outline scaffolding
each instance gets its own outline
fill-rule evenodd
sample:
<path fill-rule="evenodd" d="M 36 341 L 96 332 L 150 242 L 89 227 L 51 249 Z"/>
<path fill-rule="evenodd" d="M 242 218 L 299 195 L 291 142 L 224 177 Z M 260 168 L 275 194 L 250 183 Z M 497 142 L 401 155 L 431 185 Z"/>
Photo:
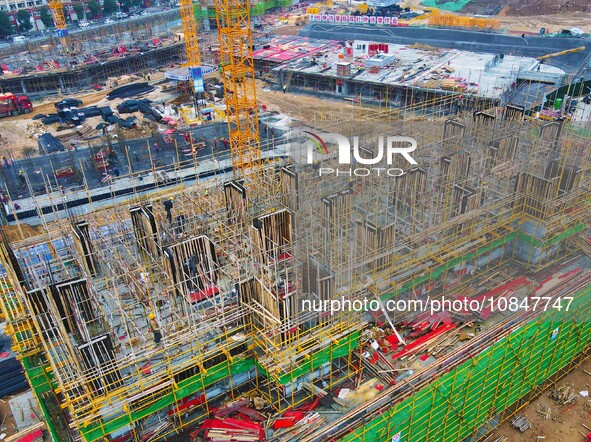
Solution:
<path fill-rule="evenodd" d="M 96 84 L 109 82 L 124 75 L 135 74 L 145 74 L 157 66 L 180 64 L 185 58 L 185 43 L 179 41 L 169 25 L 170 22 L 178 19 L 178 11 L 170 11 L 155 16 L 139 17 L 83 30 L 69 35 L 65 26 L 63 30 L 58 29 L 56 36 L 52 35 L 42 39 L 28 40 L 25 46 L 11 46 L 1 50 L 0 55 L 5 66 L 5 73 L 1 79 L 0 84 L 4 89 L 26 94 L 47 93 L 72 93 L 92 89 Z M 63 5 L 58 1 L 52 9 L 54 14 L 63 14 Z"/>
<path fill-rule="evenodd" d="M 467 293 L 480 294 L 525 275 L 519 294 L 532 294 L 549 265 L 580 258 L 582 237 L 589 230 L 589 143 L 567 122 L 530 120 L 518 107 L 507 107 L 503 114 L 489 109 L 446 117 L 451 98 L 438 96 L 426 103 L 392 110 L 360 107 L 354 114 L 297 123 L 281 142 L 289 155 L 270 156 L 239 179 L 217 176 L 160 187 L 152 193 L 135 192 L 129 200 L 93 203 L 86 214 L 71 209 L 63 219 L 44 221 L 45 234 L 3 246 L 0 258 L 5 271 L 1 308 L 8 319 L 15 345 L 43 407 L 61 412 L 46 412 L 56 439 L 94 441 L 131 434 L 133 440 L 158 440 L 198 425 L 222 403 L 243 397 L 261 397 L 274 415 L 309 405 L 324 391 L 333 391 L 372 373 L 387 385 L 396 378 L 387 371 L 409 368 L 401 361 L 380 359 L 381 372 L 362 355 L 369 344 L 367 333 L 378 324 L 391 324 L 393 329 L 410 319 L 402 312 L 341 310 L 332 312 L 309 309 L 304 301 L 373 300 L 379 303 Z M 571 321 L 561 327 L 553 350 L 549 337 L 561 313 L 543 315 L 517 313 L 496 322 L 467 343 L 457 343 L 403 382 L 390 386 L 361 408 L 342 408 L 342 416 L 320 428 L 302 429 L 298 440 L 326 440 L 327 434 L 348 440 L 387 440 L 400 433 L 408 440 L 432 439 L 434 427 L 443 432 L 442 440 L 457 440 L 472 435 L 541 382 L 565 367 L 587 347 L 588 322 Z M 375 158 L 379 136 L 413 136 L 420 147 L 412 154 L 419 166 L 411 168 L 401 157 L 371 167 L 400 167 L 408 172 L 399 178 L 371 175 L 319 176 L 319 171 L 340 168 L 334 145 L 322 153 L 312 148 L 313 163 L 307 161 L 310 146 L 303 132 L 359 136 L 362 158 Z M 574 296 L 574 315 L 588 315 L 589 269 L 582 270 L 547 290 L 551 297 Z M 512 390 L 499 380 L 504 367 L 512 367 L 515 381 L 528 380 Z M 465 404 L 468 420 L 447 411 L 449 402 Z M 426 107 L 442 110 L 425 119 Z M 482 382 L 492 385 L 483 395 Z M 234 156 L 219 161 L 233 164 Z"/>
<path fill-rule="evenodd" d="M 389 397 L 395 401 L 384 414 L 352 432 L 343 432 L 346 424 L 342 421 L 329 430 L 345 435 L 341 440 L 350 441 L 386 441 L 397 435 L 412 440 L 429 440 L 433 438 L 444 441 L 462 440 L 469 437 L 473 440 L 481 440 L 502 421 L 512 416 L 550 387 L 589 356 L 589 298 L 590 294 L 588 273 L 586 278 L 547 295 L 560 297 L 566 294 L 575 294 L 571 312 L 548 311 L 535 320 L 511 317 L 496 327 L 489 335 L 494 336 L 494 342 L 475 357 L 471 357 L 448 372 L 429 383 L 415 378 L 408 378 L 406 385 L 410 384 L 417 388 L 416 393 L 410 394 L 403 392 L 399 386 L 393 387 Z M 307 441 L 323 439 L 316 435 L 301 439 Z M 461 418 L 454 413 L 461 413 Z"/>
<path fill-rule="evenodd" d="M 150 72 L 152 66 L 169 65 L 181 62 L 184 57 L 184 48 L 182 43 L 175 43 L 169 40 L 163 46 L 151 49 L 143 53 L 137 52 L 125 57 L 112 56 L 112 45 L 108 50 L 103 49 L 103 54 L 99 56 L 104 63 L 98 63 L 99 59 L 89 52 L 88 57 L 81 56 L 71 59 L 77 64 L 61 66 L 59 68 L 40 71 L 32 71 L 24 75 L 12 75 L 3 77 L 0 81 L 0 86 L 15 93 L 38 94 L 60 91 L 64 94 L 75 93 L 85 90 L 89 90 L 98 83 L 108 83 L 114 79 L 133 72 L 138 74 Z M 47 61 L 48 52 L 39 58 Z M 30 61 L 30 63 L 37 63 L 37 61 Z M 39 65 L 45 62 L 39 61 Z"/>

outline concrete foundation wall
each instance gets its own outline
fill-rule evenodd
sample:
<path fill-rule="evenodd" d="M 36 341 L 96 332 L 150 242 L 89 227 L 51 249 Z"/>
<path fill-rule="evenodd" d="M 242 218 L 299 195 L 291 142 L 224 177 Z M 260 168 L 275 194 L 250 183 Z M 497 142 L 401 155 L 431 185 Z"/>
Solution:
<path fill-rule="evenodd" d="M 142 72 L 148 69 L 158 68 L 168 63 L 181 61 L 184 56 L 184 44 L 180 43 L 146 52 L 127 56 L 102 64 L 98 63 L 79 69 L 49 73 L 44 73 L 0 79 L 0 89 L 14 93 L 35 94 L 47 94 L 56 93 L 59 89 L 63 93 L 70 93 L 89 88 L 98 83 L 103 83 L 110 77 Z"/>

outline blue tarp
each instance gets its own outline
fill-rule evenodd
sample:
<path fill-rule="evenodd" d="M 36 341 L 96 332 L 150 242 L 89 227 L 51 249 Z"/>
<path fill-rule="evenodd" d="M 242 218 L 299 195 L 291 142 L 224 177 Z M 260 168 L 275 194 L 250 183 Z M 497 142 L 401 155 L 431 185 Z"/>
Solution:
<path fill-rule="evenodd" d="M 16 355 L 11 350 L 11 346 L 12 342 L 10 338 L 4 334 L 0 334 L 0 397 L 3 397 L 28 389 L 28 383 L 21 363 L 16 359 Z"/>
<path fill-rule="evenodd" d="M 64 151 L 65 149 L 64 145 L 59 141 L 56 137 L 49 133 L 46 133 L 41 135 L 38 139 L 38 146 L 41 155 L 59 151 Z"/>

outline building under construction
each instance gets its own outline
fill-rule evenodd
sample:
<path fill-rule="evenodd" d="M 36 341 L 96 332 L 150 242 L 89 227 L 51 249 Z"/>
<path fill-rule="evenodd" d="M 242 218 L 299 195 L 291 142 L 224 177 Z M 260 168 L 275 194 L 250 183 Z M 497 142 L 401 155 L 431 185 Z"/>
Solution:
<path fill-rule="evenodd" d="M 1 305 L 13 341 L 55 441 L 156 441 L 182 434 L 181 440 L 300 441 L 479 440 L 589 355 L 591 278 L 589 147 L 589 127 L 563 119 L 543 121 L 526 117 L 523 107 L 507 105 L 500 109 L 463 109 L 454 94 L 432 97 L 395 109 L 378 110 L 359 106 L 357 111 L 296 124 L 270 155 L 260 158 L 253 66 L 248 54 L 233 58 L 248 43 L 248 12 L 230 8 L 228 0 L 219 7 L 220 51 L 228 107 L 230 150 L 234 172 L 187 185 L 167 186 L 120 201 L 92 205 L 85 211 L 66 211 L 60 220 L 43 219 L 44 234 L 11 242 L 3 235 Z M 402 154 L 380 158 L 380 137 L 411 137 L 417 141 L 413 165 Z M 348 152 L 325 132 L 358 139 L 352 166 L 342 164 Z"/>
<path fill-rule="evenodd" d="M 47 224 L 45 235 L 2 246 L 4 273 L 2 304 L 16 347 L 56 440 L 137 440 L 155 440 L 188 428 L 194 430 L 210 414 L 232 400 L 255 397 L 269 440 L 327 440 L 328 434 L 348 440 L 386 440 L 399 433 L 407 440 L 476 440 L 586 355 L 588 349 L 590 268 L 588 233 L 589 212 L 588 143 L 568 123 L 527 120 L 520 109 L 509 107 L 500 118 L 485 112 L 449 120 L 413 118 L 416 108 L 385 112 L 362 110 L 367 142 L 365 155 L 371 156 L 372 133 L 413 135 L 420 146 L 413 154 L 419 165 L 400 176 L 319 176 L 318 170 L 336 168 L 336 154 L 313 151 L 314 163 L 305 161 L 306 141 L 293 133 L 290 157 L 267 162 L 238 180 L 210 180 L 187 187 L 174 188 Z M 388 307 L 390 300 L 487 299 L 495 297 L 525 300 L 546 295 L 555 303 L 573 296 L 569 310 L 555 308 L 470 312 L 395 311 Z M 380 308 L 368 311 L 308 309 L 304 300 L 363 300 L 378 300 Z M 273 430 L 273 421 L 309 408 L 308 418 L 292 429 Z M 351 121 L 336 121 L 330 127 L 350 136 Z M 174 198 L 170 217 L 162 202 Z M 153 328 L 159 328 L 162 340 L 154 343 Z M 321 121 L 312 130 L 324 132 Z"/>

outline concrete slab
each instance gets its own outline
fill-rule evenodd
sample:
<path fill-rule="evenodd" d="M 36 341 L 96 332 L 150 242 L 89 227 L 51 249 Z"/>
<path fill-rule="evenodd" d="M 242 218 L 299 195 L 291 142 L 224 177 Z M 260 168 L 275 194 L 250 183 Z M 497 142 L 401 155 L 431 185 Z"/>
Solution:
<path fill-rule="evenodd" d="M 350 43 L 353 53 L 347 56 L 345 47 L 324 52 L 321 57 L 315 54 L 274 69 L 279 70 L 313 74 L 337 78 L 342 78 L 346 81 L 365 82 L 375 84 L 385 84 L 441 90 L 453 90 L 476 94 L 489 98 L 500 98 L 516 84 L 519 76 L 525 73 L 537 72 L 539 64 L 535 58 L 512 55 L 484 53 L 451 49 L 409 46 L 392 43 L 381 44 L 382 52 L 388 55 L 389 62 L 381 66 L 368 66 L 368 61 L 374 57 L 376 44 L 366 40 L 355 40 Z M 556 67 L 543 65 L 544 75 L 559 79 L 566 75 L 564 71 Z M 350 62 L 350 75 L 342 76 L 337 71 L 337 65 L 343 61 Z"/>
<path fill-rule="evenodd" d="M 30 427 L 40 422 L 38 416 L 42 416 L 41 410 L 37 401 L 33 394 L 30 390 L 9 400 L 8 402 L 14 419 L 18 430 L 21 431 L 26 428 Z"/>
<path fill-rule="evenodd" d="M 572 118 L 573 124 L 579 127 L 583 128 L 587 127 L 591 118 L 591 104 L 584 104 L 580 98 L 576 110 Z"/>
<path fill-rule="evenodd" d="M 469 51 L 497 54 L 503 53 L 526 57 L 536 57 L 582 46 L 587 46 L 584 51 L 569 54 L 546 60 L 546 64 L 558 67 L 569 73 L 578 70 L 584 60 L 591 52 L 591 46 L 586 44 L 586 40 L 577 38 L 568 38 L 528 36 L 524 37 L 491 32 L 455 29 L 441 29 L 418 27 L 382 27 L 376 26 L 320 24 L 311 23 L 302 29 L 299 35 L 315 38 L 342 41 L 357 39 L 400 44 L 409 44 L 420 43 L 442 48 L 452 48 Z"/>

